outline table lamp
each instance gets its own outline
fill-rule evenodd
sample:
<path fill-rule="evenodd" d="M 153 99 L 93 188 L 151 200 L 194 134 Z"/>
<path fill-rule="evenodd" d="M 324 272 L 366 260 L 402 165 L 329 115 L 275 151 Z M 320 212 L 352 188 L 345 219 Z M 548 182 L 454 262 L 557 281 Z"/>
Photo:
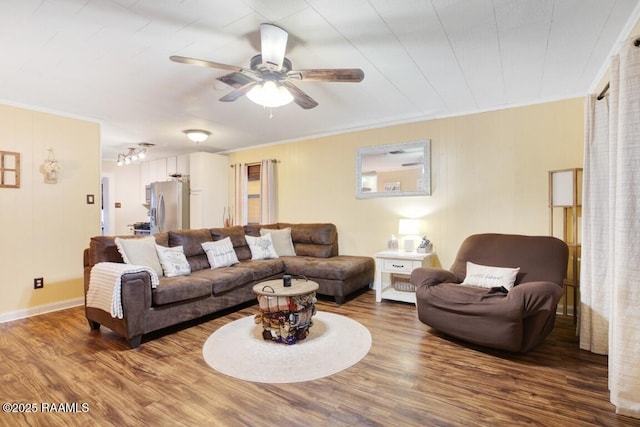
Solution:
<path fill-rule="evenodd" d="M 415 248 L 415 237 L 419 234 L 420 230 L 419 225 L 419 220 L 415 219 L 399 219 L 399 229 L 398 234 L 406 236 L 404 239 L 404 250 L 407 252 L 413 252 Z"/>

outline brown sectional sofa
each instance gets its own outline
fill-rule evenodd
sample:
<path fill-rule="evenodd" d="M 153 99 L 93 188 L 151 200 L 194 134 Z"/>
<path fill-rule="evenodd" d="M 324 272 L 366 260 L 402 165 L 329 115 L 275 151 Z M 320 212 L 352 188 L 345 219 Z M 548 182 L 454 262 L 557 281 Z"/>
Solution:
<path fill-rule="evenodd" d="M 85 313 L 91 328 L 96 329 L 103 325 L 125 337 L 133 348 L 139 347 L 143 335 L 190 320 L 196 319 L 255 299 L 252 287 L 258 282 L 280 278 L 285 274 L 305 277 L 319 284 L 318 294 L 334 297 L 337 303 L 343 303 L 347 295 L 372 284 L 375 266 L 374 259 L 367 257 L 338 255 L 337 228 L 332 224 L 298 224 L 278 223 L 267 225 L 254 225 L 207 229 L 172 231 L 155 235 L 156 243 L 166 247 L 182 246 L 191 268 L 191 275 L 174 277 L 160 277 L 160 284 L 152 290 L 150 274 L 144 272 L 123 274 L 121 290 L 124 319 L 114 318 L 110 313 L 86 305 L 86 296 L 89 285 L 91 268 L 99 262 L 124 262 L 115 243 L 115 236 L 99 236 L 91 238 L 89 247 L 84 252 Z M 261 228 L 282 229 L 291 227 L 291 235 L 296 255 L 271 259 L 251 260 L 251 252 L 244 235 L 259 236 Z M 226 237 L 231 238 L 239 263 L 229 267 L 211 269 L 206 255 L 201 246 L 203 242 L 220 240 Z M 131 238 L 135 236 L 120 236 Z"/>

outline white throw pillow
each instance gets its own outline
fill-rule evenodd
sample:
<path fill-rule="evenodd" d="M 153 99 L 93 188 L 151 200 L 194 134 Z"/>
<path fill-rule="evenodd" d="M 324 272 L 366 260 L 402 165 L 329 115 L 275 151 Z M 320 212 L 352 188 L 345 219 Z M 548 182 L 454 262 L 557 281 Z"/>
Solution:
<path fill-rule="evenodd" d="M 296 256 L 294 247 L 291 236 L 291 229 L 292 228 L 288 227 L 283 229 L 268 229 L 264 228 L 260 229 L 261 236 L 265 236 L 268 234 L 270 234 L 275 251 L 279 257 L 284 256 Z"/>
<path fill-rule="evenodd" d="M 486 288 L 503 287 L 508 291 L 513 288 L 516 278 L 520 268 L 508 268 L 487 266 L 475 264 L 471 262 L 467 262 L 466 272 L 466 276 L 462 284 L 463 285 L 473 286 Z"/>
<path fill-rule="evenodd" d="M 252 260 L 268 259 L 275 258 L 279 258 L 279 257 L 274 248 L 270 233 L 266 235 L 261 237 L 255 237 L 247 235 L 245 237 L 249 246 L 252 256 Z"/>
<path fill-rule="evenodd" d="M 172 277 L 188 275 L 191 273 L 191 269 L 183 250 L 183 246 L 169 247 L 160 246 L 156 244 L 156 249 L 161 266 L 166 277 Z"/>
<path fill-rule="evenodd" d="M 230 237 L 225 238 L 217 241 L 215 241 L 200 243 L 207 256 L 211 268 L 218 268 L 228 266 L 230 266 L 239 262 Z"/>
<path fill-rule="evenodd" d="M 122 238 L 116 237 L 114 240 L 118 250 L 120 253 L 125 263 L 133 265 L 147 266 L 153 269 L 159 277 L 163 275 L 163 271 L 159 261 L 155 246 L 156 244 L 155 237 L 149 236 L 150 237 L 138 238 Z"/>

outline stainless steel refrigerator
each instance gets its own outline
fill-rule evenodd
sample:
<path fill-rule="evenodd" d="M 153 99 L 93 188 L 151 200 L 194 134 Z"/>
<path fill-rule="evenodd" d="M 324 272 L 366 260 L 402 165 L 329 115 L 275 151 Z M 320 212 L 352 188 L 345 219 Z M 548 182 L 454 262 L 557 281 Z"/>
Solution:
<path fill-rule="evenodd" d="M 150 184 L 150 228 L 152 234 L 173 230 L 188 229 L 189 225 L 190 211 L 189 212 L 190 199 L 189 182 L 167 181 L 165 182 L 155 182 Z"/>

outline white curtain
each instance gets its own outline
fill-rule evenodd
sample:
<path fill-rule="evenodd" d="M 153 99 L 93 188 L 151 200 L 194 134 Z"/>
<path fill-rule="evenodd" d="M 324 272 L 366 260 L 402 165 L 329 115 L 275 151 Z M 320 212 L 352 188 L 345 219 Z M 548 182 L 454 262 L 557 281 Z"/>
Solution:
<path fill-rule="evenodd" d="M 247 196 L 248 192 L 247 187 L 248 178 L 247 173 L 247 168 L 245 164 L 238 164 L 233 164 L 234 176 L 234 202 L 232 223 L 235 225 L 246 225 L 248 221 L 247 220 L 248 210 L 247 205 L 248 201 Z"/>
<path fill-rule="evenodd" d="M 277 222 L 277 216 L 276 209 L 277 203 L 275 171 L 275 161 L 271 159 L 261 160 L 260 176 L 261 192 L 260 200 L 261 200 L 261 215 L 260 224 L 269 224 Z"/>
<path fill-rule="evenodd" d="M 626 41 L 619 54 L 612 59 L 609 95 L 599 102 L 590 97 L 586 110 L 585 153 L 583 183 L 583 244 L 581 280 L 580 348 L 609 355 L 609 385 L 611 402 L 615 405 L 618 414 L 640 418 L 640 160 L 640 49 L 633 45 L 634 38 Z"/>
<path fill-rule="evenodd" d="M 587 99 L 585 125 L 584 167 L 583 171 L 582 230 L 581 277 L 580 338 L 580 348 L 599 354 L 607 354 L 611 298 L 611 289 L 603 284 L 612 283 L 611 259 L 613 258 L 612 247 L 609 243 L 613 225 L 612 206 L 602 201 L 609 198 L 612 184 L 610 180 L 611 162 L 609 138 L 609 95 L 598 102 L 596 94 Z"/>

